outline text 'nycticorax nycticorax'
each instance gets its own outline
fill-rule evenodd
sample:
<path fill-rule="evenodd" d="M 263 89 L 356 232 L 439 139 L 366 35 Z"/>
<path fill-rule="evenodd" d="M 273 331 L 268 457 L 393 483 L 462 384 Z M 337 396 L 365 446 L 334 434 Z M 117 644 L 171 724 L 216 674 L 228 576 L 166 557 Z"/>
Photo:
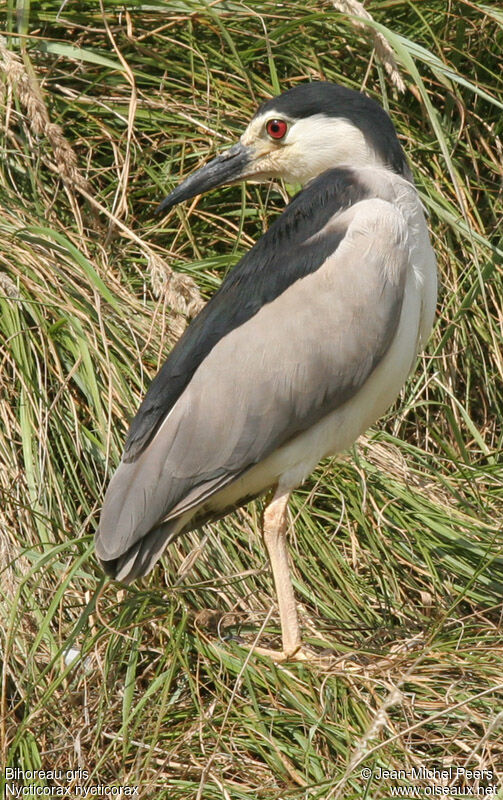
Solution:
<path fill-rule="evenodd" d="M 264 513 L 263 533 L 276 586 L 283 642 L 282 657 L 304 657 L 286 547 L 287 503 L 291 491 L 305 479 L 323 457 L 346 450 L 394 402 L 431 330 L 436 302 L 436 266 L 421 204 L 403 151 L 389 117 L 378 104 L 361 93 L 330 83 L 316 82 L 298 86 L 262 104 L 237 143 L 182 182 L 161 204 L 160 211 L 223 184 L 277 178 L 304 186 L 260 240 L 233 269 L 214 296 L 186 330 L 151 385 L 130 429 L 122 459 L 109 485 L 96 538 L 96 552 L 107 573 L 126 584 L 150 571 L 174 537 L 227 514 L 252 498 L 273 490 Z"/>

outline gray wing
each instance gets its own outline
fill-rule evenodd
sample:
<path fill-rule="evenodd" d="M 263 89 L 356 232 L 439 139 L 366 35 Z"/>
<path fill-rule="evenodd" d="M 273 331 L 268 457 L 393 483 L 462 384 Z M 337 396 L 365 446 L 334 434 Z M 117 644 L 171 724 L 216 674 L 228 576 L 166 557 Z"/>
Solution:
<path fill-rule="evenodd" d="M 222 338 L 203 361 L 144 452 L 134 463 L 121 462 L 112 480 L 106 496 L 95 548 L 101 561 L 117 559 L 166 520 L 185 514 L 330 412 L 352 397 L 361 387 L 385 354 L 398 326 L 409 259 L 408 232 L 404 218 L 392 204 L 380 199 L 365 200 L 336 216 L 316 236 L 321 238 L 332 233 L 334 225 L 346 233 L 335 253 L 328 257 L 319 269 L 297 281 L 245 323 Z"/>

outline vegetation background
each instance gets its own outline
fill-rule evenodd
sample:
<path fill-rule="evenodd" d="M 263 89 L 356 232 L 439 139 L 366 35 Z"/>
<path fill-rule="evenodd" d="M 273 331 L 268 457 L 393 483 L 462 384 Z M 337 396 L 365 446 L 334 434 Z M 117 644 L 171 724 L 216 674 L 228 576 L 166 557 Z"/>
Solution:
<path fill-rule="evenodd" d="M 377 0 L 366 5 L 373 18 L 363 30 L 351 15 L 322 0 L 225 2 L 194 0 L 67 2 L 8 0 L 2 4 L 0 174 L 0 635 L 1 657 L 0 764 L 23 769 L 86 770 L 87 774 L 33 780 L 38 786 L 69 786 L 71 795 L 98 784 L 138 786 L 142 798 L 267 799 L 389 798 L 402 787 L 450 787 L 451 794 L 501 783 L 503 766 L 502 592 L 503 588 L 503 480 L 500 459 L 503 432 L 502 93 L 503 14 L 498 2 Z M 303 81 L 322 78 L 366 91 L 388 107 L 408 155 L 429 217 L 442 282 L 436 331 L 394 410 L 343 459 L 323 464 L 292 500 L 291 555 L 306 640 L 333 653 L 318 664 L 275 665 L 241 645 L 275 642 L 279 628 L 270 575 L 259 533 L 260 503 L 255 503 L 201 533 L 180 539 L 150 576 L 127 590 L 105 581 L 93 555 L 92 540 L 106 484 L 118 460 L 128 423 L 150 381 L 188 320 L 284 206 L 289 187 L 248 185 L 222 189 L 173 210 L 164 220 L 152 216 L 153 207 L 177 181 L 238 137 L 259 101 Z M 395 55 L 406 91 L 399 93 L 373 49 L 374 31 L 381 31 Z M 453 769 L 451 776 L 376 779 L 361 770 Z M 490 770 L 483 778 L 456 773 L 456 769 Z"/>

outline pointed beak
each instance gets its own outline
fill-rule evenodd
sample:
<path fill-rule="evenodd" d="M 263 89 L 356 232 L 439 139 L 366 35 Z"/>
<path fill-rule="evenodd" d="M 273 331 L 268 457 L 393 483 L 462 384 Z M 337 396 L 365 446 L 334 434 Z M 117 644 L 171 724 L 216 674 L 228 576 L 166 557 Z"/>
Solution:
<path fill-rule="evenodd" d="M 166 212 L 177 204 L 222 185 L 235 183 L 245 179 L 248 175 L 248 169 L 253 159 L 253 149 L 239 142 L 209 162 L 186 179 L 178 186 L 160 203 L 155 212 L 157 214 Z"/>

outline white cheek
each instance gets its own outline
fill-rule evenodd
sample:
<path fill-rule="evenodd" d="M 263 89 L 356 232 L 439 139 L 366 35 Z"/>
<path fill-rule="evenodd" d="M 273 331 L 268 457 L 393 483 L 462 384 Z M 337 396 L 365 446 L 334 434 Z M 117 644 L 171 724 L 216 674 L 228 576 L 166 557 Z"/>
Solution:
<path fill-rule="evenodd" d="M 362 166 L 375 164 L 377 159 L 373 150 L 368 146 L 364 136 L 360 130 L 347 120 L 341 118 L 329 119 L 322 115 L 316 115 L 304 120 L 300 120 L 293 125 L 285 141 L 285 166 L 290 176 L 284 177 L 291 182 L 305 182 L 331 168 L 346 164 Z"/>

